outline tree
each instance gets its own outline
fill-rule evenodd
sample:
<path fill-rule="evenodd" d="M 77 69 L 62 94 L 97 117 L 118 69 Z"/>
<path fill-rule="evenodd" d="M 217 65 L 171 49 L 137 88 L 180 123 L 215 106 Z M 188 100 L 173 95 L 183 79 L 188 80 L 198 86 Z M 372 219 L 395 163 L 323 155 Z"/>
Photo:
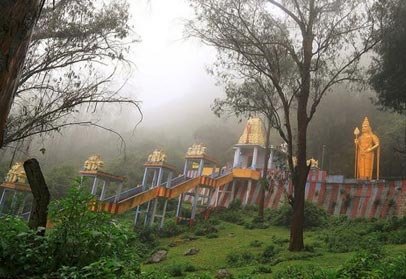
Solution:
<path fill-rule="evenodd" d="M 378 34 L 381 38 L 381 43 L 376 48 L 377 56 L 374 61 L 370 83 L 377 92 L 378 98 L 378 103 L 384 107 L 400 113 L 406 113 L 406 54 L 404 50 L 406 47 L 406 3 L 403 1 L 393 0 L 391 1 L 386 1 L 382 4 L 378 6 L 377 11 L 378 16 L 381 20 L 382 26 Z"/>
<path fill-rule="evenodd" d="M 15 93 L 17 89 L 20 76 L 30 41 L 32 32 L 34 25 L 40 14 L 45 0 L 32 0 L 28 1 L 22 0 L 14 1 L 2 1 L 0 4 L 1 15 L 0 22 L 0 149 L 4 144 L 4 137 L 7 118 L 9 114 L 11 105 L 14 99 Z"/>
<path fill-rule="evenodd" d="M 94 112 L 104 104 L 110 103 L 127 103 L 133 105 L 139 110 L 138 104 L 136 100 L 118 95 L 120 88 L 113 90 L 113 78 L 121 66 L 131 64 L 126 58 L 126 54 L 130 45 L 133 41 L 129 40 L 130 30 L 128 23 L 129 16 L 127 2 L 119 0 L 113 0 L 105 4 L 101 4 L 94 0 L 81 1 L 77 0 L 60 0 L 45 4 L 33 34 L 24 68 L 20 77 L 14 103 L 7 124 L 7 132 L 4 138 L 4 144 L 8 144 L 31 136 L 60 130 L 64 127 L 72 125 L 98 125 L 90 120 L 82 120 L 80 112 Z"/>
<path fill-rule="evenodd" d="M 288 146 L 288 157 L 294 191 L 292 199 L 293 210 L 289 249 L 293 251 L 303 250 L 304 193 L 309 167 L 306 162 L 307 134 L 308 126 L 323 96 L 341 82 L 361 80 L 363 69 L 362 64 L 358 63 L 363 55 L 376 45 L 376 39 L 372 36 L 375 25 L 369 14 L 370 8 L 369 1 L 316 0 L 288 0 L 284 1 L 270 0 L 190 0 L 196 12 L 196 20 L 188 22 L 187 29 L 189 34 L 198 37 L 207 44 L 216 47 L 218 51 L 218 58 L 214 73 L 220 77 L 228 87 L 240 87 L 249 82 L 261 87 L 266 87 L 271 103 L 268 109 L 272 111 L 275 116 L 272 123 Z M 292 155 L 297 156 L 297 165 L 293 164 Z"/>
<path fill-rule="evenodd" d="M 273 109 L 273 105 L 277 103 L 273 88 L 264 84 L 262 79 L 251 76 L 242 69 L 236 69 L 241 75 L 245 75 L 245 82 L 237 85 L 233 83 L 228 83 L 225 89 L 227 98 L 225 99 L 215 99 L 214 104 L 212 108 L 216 115 L 220 116 L 225 113 L 229 113 L 234 114 L 238 117 L 243 115 L 248 116 L 255 114 L 260 114 L 264 116 L 267 121 L 265 144 L 265 153 L 263 167 L 261 174 L 261 178 L 259 182 L 260 188 L 260 196 L 258 212 L 259 217 L 262 221 L 264 218 L 265 196 L 265 192 L 269 187 L 269 182 L 267 178 L 268 174 L 268 163 L 270 156 L 270 135 L 272 124 L 276 122 L 276 114 L 277 108 Z"/>
<path fill-rule="evenodd" d="M 406 2 L 397 0 L 386 1 L 377 6 L 377 15 L 381 19 L 382 27 L 379 31 L 379 35 L 381 39 L 381 43 L 375 48 L 378 55 L 374 61 L 375 62 L 371 70 L 371 77 L 370 82 L 377 93 L 378 99 L 377 103 L 384 108 L 392 110 L 402 114 L 406 114 L 406 54 L 404 50 L 406 47 Z M 406 155 L 406 120 L 405 122 L 403 146 L 395 149 L 398 153 Z"/>

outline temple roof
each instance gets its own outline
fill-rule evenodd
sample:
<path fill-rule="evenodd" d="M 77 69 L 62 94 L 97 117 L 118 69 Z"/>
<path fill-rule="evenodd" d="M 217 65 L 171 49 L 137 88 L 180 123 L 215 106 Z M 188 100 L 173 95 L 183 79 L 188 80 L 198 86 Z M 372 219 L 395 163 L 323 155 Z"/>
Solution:
<path fill-rule="evenodd" d="M 242 144 L 257 145 L 264 146 L 265 144 L 265 131 L 263 123 L 261 119 L 257 117 L 253 118 L 251 118 L 248 120 L 243 133 L 238 142 L 238 144 Z"/>

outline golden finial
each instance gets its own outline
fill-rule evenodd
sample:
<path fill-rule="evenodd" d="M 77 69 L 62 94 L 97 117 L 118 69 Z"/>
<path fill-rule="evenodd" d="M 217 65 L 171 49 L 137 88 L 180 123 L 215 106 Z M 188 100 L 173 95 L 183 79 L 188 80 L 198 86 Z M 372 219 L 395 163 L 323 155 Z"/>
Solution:
<path fill-rule="evenodd" d="M 359 137 L 360 131 L 357 126 L 354 130 L 354 134 L 357 138 L 358 135 Z"/>
<path fill-rule="evenodd" d="M 156 163 L 165 162 L 167 157 L 167 155 L 160 149 L 155 149 L 148 157 L 148 163 Z"/>
<path fill-rule="evenodd" d="M 186 156 L 198 156 L 207 155 L 206 153 L 207 147 L 202 144 L 193 144 L 192 146 L 188 148 Z"/>
<path fill-rule="evenodd" d="M 307 160 L 307 165 L 310 165 L 311 168 L 319 168 L 318 165 L 318 160 L 315 160 L 314 158 L 310 158 L 312 159 Z"/>
<path fill-rule="evenodd" d="M 91 155 L 84 163 L 84 170 L 87 171 L 93 171 L 102 169 L 104 167 L 104 163 L 101 159 L 101 156 L 99 155 Z"/>
<path fill-rule="evenodd" d="M 256 117 L 255 118 L 251 118 L 248 120 L 243 133 L 238 142 L 238 144 L 252 144 L 264 146 L 265 144 L 265 131 L 262 120 L 260 118 Z"/>
<path fill-rule="evenodd" d="M 11 183 L 18 183 L 25 184 L 26 182 L 26 174 L 22 162 L 16 162 L 7 173 L 6 182 Z"/>

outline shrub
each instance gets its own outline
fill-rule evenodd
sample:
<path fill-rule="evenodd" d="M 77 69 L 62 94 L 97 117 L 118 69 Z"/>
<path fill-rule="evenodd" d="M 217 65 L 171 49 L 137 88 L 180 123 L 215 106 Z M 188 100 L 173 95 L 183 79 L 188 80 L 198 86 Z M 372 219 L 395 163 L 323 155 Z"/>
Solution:
<path fill-rule="evenodd" d="M 272 270 L 270 266 L 264 265 L 258 265 L 258 267 L 257 265 L 253 271 L 253 274 L 264 273 L 268 274 L 273 272 L 272 271 Z"/>
<path fill-rule="evenodd" d="M 269 262 L 274 259 L 274 257 L 277 253 L 277 251 L 274 245 L 268 245 L 265 249 L 261 255 L 261 262 L 266 263 L 264 262 Z"/>
<path fill-rule="evenodd" d="M 194 233 L 194 234 L 198 236 L 202 236 L 207 235 L 212 233 L 216 233 L 218 232 L 217 228 L 208 222 L 201 222 L 203 223 L 198 223 L 195 228 Z"/>
<path fill-rule="evenodd" d="M 234 199 L 236 200 L 231 201 L 228 207 L 228 209 L 233 210 L 238 210 L 242 208 L 242 205 L 241 200 L 238 199 Z"/>
<path fill-rule="evenodd" d="M 193 272 L 197 271 L 197 269 L 193 264 L 189 263 L 187 263 L 186 265 L 185 263 L 184 270 L 186 272 Z"/>
<path fill-rule="evenodd" d="M 325 210 L 316 206 L 313 203 L 305 201 L 305 205 L 304 216 L 305 214 L 304 223 L 304 228 L 320 227 L 326 225 L 328 220 L 328 216 Z M 292 209 L 290 205 L 284 203 L 279 209 L 273 210 L 272 209 L 270 218 L 271 224 L 279 226 L 284 226 L 289 227 L 292 214 Z"/>
<path fill-rule="evenodd" d="M 370 278 L 382 278 L 376 274 L 373 270 L 379 263 L 381 255 L 374 253 L 364 251 L 358 253 L 348 261 L 344 265 L 343 267 L 339 269 L 337 278 L 349 278 L 353 279 Z"/>
<path fill-rule="evenodd" d="M 174 264 L 166 267 L 165 271 L 170 275 L 174 277 L 178 277 L 183 276 L 183 269 L 181 264 Z"/>
<path fill-rule="evenodd" d="M 255 262 L 255 255 L 248 251 L 244 251 L 242 252 L 237 253 L 235 252 L 229 253 L 226 258 L 226 260 L 229 266 L 234 267 L 239 267 L 249 265 Z"/>
<path fill-rule="evenodd" d="M 184 232 L 185 232 L 185 228 L 182 226 L 178 224 L 173 220 L 167 220 L 164 224 L 164 226 L 160 229 L 158 229 L 158 235 L 161 237 L 171 237 L 179 235 Z"/>
<path fill-rule="evenodd" d="M 261 247 L 263 244 L 263 242 L 258 240 L 255 240 L 251 241 L 249 245 L 252 247 Z"/>
<path fill-rule="evenodd" d="M 232 211 L 231 209 L 227 209 L 222 211 L 219 214 L 219 218 L 224 221 L 227 222 L 241 225 L 242 224 L 245 222 L 241 216 L 241 212 L 239 211 Z"/>
<path fill-rule="evenodd" d="M 1 243 L 0 247 L 1 277 L 10 278 L 23 278 L 39 276 L 57 278 L 119 278 L 134 277 L 139 271 L 139 257 L 133 252 L 138 250 L 134 233 L 127 227 L 114 221 L 106 214 L 92 212 L 88 211 L 88 203 L 91 199 L 90 195 L 85 194 L 76 187 L 72 187 L 66 198 L 53 203 L 50 209 L 52 221 L 54 225 L 53 229 L 49 229 L 44 237 L 38 235 L 19 220 L 11 217 L 1 218 L 0 223 Z"/>
<path fill-rule="evenodd" d="M 218 234 L 213 232 L 214 233 L 210 233 L 206 235 L 206 238 L 210 239 L 217 238 L 218 238 Z"/>

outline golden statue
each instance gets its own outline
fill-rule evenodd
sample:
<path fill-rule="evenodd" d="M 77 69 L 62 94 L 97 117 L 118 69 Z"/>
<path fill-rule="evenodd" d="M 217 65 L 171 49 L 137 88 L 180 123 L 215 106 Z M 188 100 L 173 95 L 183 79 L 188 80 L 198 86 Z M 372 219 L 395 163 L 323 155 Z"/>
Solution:
<path fill-rule="evenodd" d="M 362 124 L 361 135 L 358 137 L 360 133 L 359 129 L 355 128 L 354 132 L 355 138 L 354 142 L 355 144 L 355 177 L 358 179 L 363 179 L 367 180 L 372 179 L 373 172 L 374 166 L 375 153 L 377 153 L 377 159 L 376 176 L 379 180 L 379 175 L 380 145 L 379 138 L 373 133 L 371 128 L 367 117 L 366 116 Z"/>
<path fill-rule="evenodd" d="M 148 157 L 148 162 L 151 163 L 156 163 L 165 162 L 167 157 L 165 153 L 161 150 L 159 149 L 155 149 Z"/>
<path fill-rule="evenodd" d="M 104 167 L 104 163 L 101 159 L 101 156 L 99 155 L 92 155 L 85 161 L 84 166 L 84 170 L 87 171 L 93 171 L 102 169 Z"/>
<path fill-rule="evenodd" d="M 310 158 L 312 159 L 307 160 L 307 164 L 309 167 L 309 164 L 311 168 L 319 168 L 318 165 L 318 160 L 313 159 L 315 158 Z"/>
<path fill-rule="evenodd" d="M 264 146 L 265 144 L 265 131 L 262 120 L 260 118 L 256 117 L 255 118 L 251 118 L 248 120 L 243 133 L 239 140 L 238 144 L 252 144 Z"/>
<path fill-rule="evenodd" d="M 16 162 L 7 173 L 6 182 L 11 183 L 17 183 L 26 184 L 26 174 L 22 162 Z"/>
<path fill-rule="evenodd" d="M 206 154 L 207 147 L 202 144 L 194 144 L 190 147 L 189 147 L 186 155 L 189 156 L 201 156 Z"/>

